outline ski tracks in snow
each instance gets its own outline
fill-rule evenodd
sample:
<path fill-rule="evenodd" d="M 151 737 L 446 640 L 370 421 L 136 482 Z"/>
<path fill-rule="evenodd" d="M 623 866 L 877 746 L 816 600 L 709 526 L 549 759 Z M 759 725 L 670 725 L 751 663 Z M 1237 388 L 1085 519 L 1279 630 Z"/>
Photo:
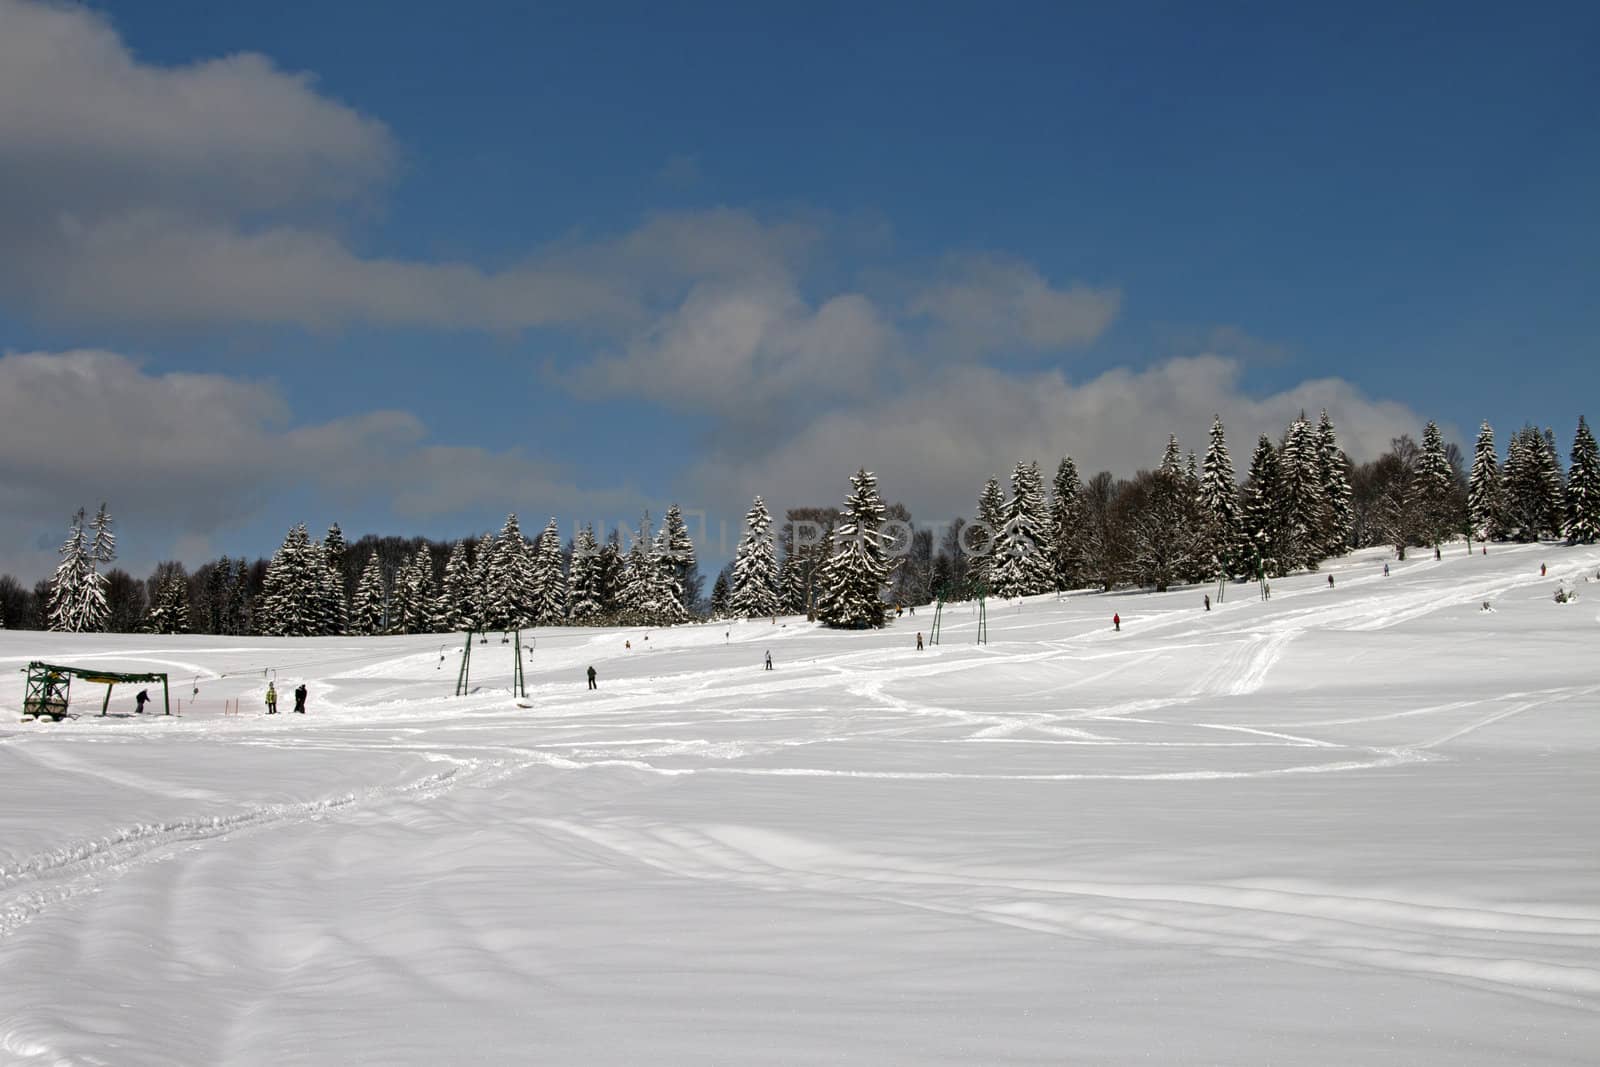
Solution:
<path fill-rule="evenodd" d="M 545 829 L 681 878 L 745 886 L 753 890 L 848 896 L 1058 936 L 1196 949 L 1217 954 L 1275 959 L 1316 966 L 1416 975 L 1454 981 L 1546 1002 L 1600 1011 L 1600 909 L 1501 905 L 1388 891 L 1361 891 L 1306 881 L 1173 882 L 1112 882 L 1000 869 L 953 867 L 846 850 L 823 842 L 737 825 L 661 826 L 633 819 L 586 824 L 539 819 Z"/>

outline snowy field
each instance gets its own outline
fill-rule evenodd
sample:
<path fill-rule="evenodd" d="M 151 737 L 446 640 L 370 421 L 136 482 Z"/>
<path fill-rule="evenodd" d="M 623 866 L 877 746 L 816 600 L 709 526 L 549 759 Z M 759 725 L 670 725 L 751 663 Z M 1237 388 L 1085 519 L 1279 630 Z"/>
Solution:
<path fill-rule="evenodd" d="M 452 697 L 461 638 L 275 640 L 0 634 L 0 1063 L 146 1065 L 534 1062 L 568 1064 L 1593 1063 L 1600 1054 L 1600 590 L 1600 549 L 1494 546 L 1485 558 L 1457 546 L 1381 570 L 1388 553 L 1365 552 L 1275 585 L 1270 603 L 1239 585 L 1208 615 L 1198 590 L 990 604 L 990 645 L 976 646 L 972 608 L 954 608 L 941 646 L 913 651 L 931 608 L 877 633 L 829 633 L 793 619 L 646 631 L 541 630 L 528 657 L 528 708 L 512 699 L 510 646 L 476 646 L 471 697 Z M 132 716 L 132 686 L 99 718 L 100 688 L 75 684 L 76 721 L 21 724 L 22 664 L 31 659 L 171 674 L 182 717 Z M 274 668 L 286 710 L 297 682 L 310 686 L 310 715 L 262 715 L 263 671 Z M 1581 591 L 1576 603 L 1554 604 L 1557 582 Z"/>

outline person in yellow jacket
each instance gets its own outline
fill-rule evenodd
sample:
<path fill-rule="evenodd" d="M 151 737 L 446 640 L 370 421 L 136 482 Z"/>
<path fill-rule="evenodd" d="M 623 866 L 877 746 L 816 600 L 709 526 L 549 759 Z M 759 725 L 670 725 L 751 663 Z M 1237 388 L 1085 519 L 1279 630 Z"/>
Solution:
<path fill-rule="evenodd" d="M 269 681 L 265 699 L 267 707 L 267 714 L 277 714 L 277 695 L 274 683 Z"/>

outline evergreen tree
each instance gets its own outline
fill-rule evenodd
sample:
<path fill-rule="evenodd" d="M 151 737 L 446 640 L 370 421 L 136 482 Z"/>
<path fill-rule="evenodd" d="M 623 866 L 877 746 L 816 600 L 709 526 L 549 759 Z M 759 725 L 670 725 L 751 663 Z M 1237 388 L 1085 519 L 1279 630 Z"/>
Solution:
<path fill-rule="evenodd" d="M 149 614 L 148 624 L 150 632 L 164 635 L 189 633 L 190 626 L 187 581 L 180 566 L 171 566 L 159 582 L 157 595 Z"/>
<path fill-rule="evenodd" d="M 613 528 L 600 549 L 600 562 L 597 569 L 601 618 L 614 618 L 620 613 L 624 576 L 624 561 L 621 546 L 621 532 L 619 528 Z"/>
<path fill-rule="evenodd" d="M 655 623 L 660 612 L 660 569 L 654 557 L 655 547 L 650 517 L 648 511 L 643 514 L 638 531 L 631 535 L 629 547 L 623 562 L 618 599 L 618 613 L 623 622 L 630 625 L 647 625 Z"/>
<path fill-rule="evenodd" d="M 1504 471 L 1504 484 L 1508 524 L 1517 540 L 1532 541 L 1560 531 L 1559 468 L 1546 439 L 1535 426 L 1526 425 L 1512 438 Z"/>
<path fill-rule="evenodd" d="M 1561 536 L 1565 525 L 1566 509 L 1564 498 L 1563 474 L 1552 428 L 1546 427 L 1539 437 L 1540 444 L 1538 469 L 1544 503 L 1544 529 L 1551 536 Z"/>
<path fill-rule="evenodd" d="M 339 525 L 335 522 L 329 528 L 322 543 L 322 553 L 327 579 L 323 597 L 327 627 L 323 632 L 330 635 L 342 635 L 349 631 L 349 604 L 345 584 L 345 560 L 347 545 Z"/>
<path fill-rule="evenodd" d="M 689 616 L 688 608 L 699 595 L 702 587 L 694 547 L 678 505 L 674 503 L 666 511 L 658 541 L 658 559 L 665 572 L 666 584 L 664 591 L 667 611 L 673 622 L 687 621 Z"/>
<path fill-rule="evenodd" d="M 102 550 L 101 534 L 109 535 L 109 521 L 102 508 L 97 524 L 105 518 L 92 543 L 85 529 L 86 511 L 80 508 L 69 525 L 69 536 L 59 549 L 62 559 L 50 583 L 48 598 L 48 629 L 59 632 L 90 633 L 103 631 L 109 614 L 105 591 L 105 578 L 96 570 L 100 554 L 114 559 L 114 553 Z"/>
<path fill-rule="evenodd" d="M 273 636 L 311 636 L 320 632 L 321 621 L 317 604 L 326 586 L 326 569 L 316 557 L 304 524 L 297 524 L 291 531 L 267 568 L 258 618 L 258 627 L 262 633 Z"/>
<path fill-rule="evenodd" d="M 690 615 L 687 606 L 683 600 L 683 588 L 678 577 L 678 569 L 668 546 L 668 532 L 665 526 L 657 533 L 653 548 L 655 599 L 659 606 L 656 622 L 662 625 L 674 625 L 689 621 Z"/>
<path fill-rule="evenodd" d="M 862 468 L 851 478 L 852 492 L 846 501 L 834 537 L 834 552 L 828 559 L 820 581 L 821 590 L 817 604 L 817 615 L 832 627 L 881 627 L 885 619 L 885 605 L 881 597 L 889 571 L 879 530 L 886 511 L 877 491 L 876 476 Z"/>
<path fill-rule="evenodd" d="M 495 542 L 495 547 L 489 563 L 488 589 L 485 595 L 485 629 L 509 630 L 529 626 L 537 616 L 538 610 L 531 548 L 521 533 L 517 517 L 513 512 L 508 518 Z"/>
<path fill-rule="evenodd" d="M 113 562 L 116 558 L 116 539 L 112 529 L 113 521 L 107 510 L 107 505 L 103 502 L 100 506 L 96 516 L 90 525 L 93 532 L 93 541 L 90 552 L 92 563 L 96 566 Z"/>
<path fill-rule="evenodd" d="M 1198 551 L 1204 557 L 1203 565 L 1208 577 L 1228 573 L 1240 536 L 1239 488 L 1225 438 L 1225 431 L 1219 415 L 1215 415 L 1204 460 L 1198 493 L 1201 528 Z"/>
<path fill-rule="evenodd" d="M 1498 540 L 1504 537 L 1506 521 L 1504 492 L 1498 463 L 1493 429 L 1485 420 L 1481 425 L 1477 440 L 1474 460 L 1469 479 L 1468 510 L 1471 529 L 1479 540 Z"/>
<path fill-rule="evenodd" d="M 1600 450 L 1584 418 L 1580 416 L 1572 448 L 1565 495 L 1566 515 L 1565 533 L 1569 542 L 1589 544 L 1600 538 Z"/>
<path fill-rule="evenodd" d="M 425 543 L 419 549 L 411 562 L 407 583 L 406 605 L 408 609 L 406 624 L 406 633 L 433 633 L 439 631 L 438 608 L 438 599 L 435 587 L 433 559 L 430 548 Z"/>
<path fill-rule="evenodd" d="M 486 532 L 477 541 L 473 566 L 474 604 L 473 630 L 486 631 L 493 628 L 492 618 L 496 610 L 492 604 L 494 561 L 498 548 L 498 543 L 494 535 Z"/>
<path fill-rule="evenodd" d="M 373 552 L 369 557 L 361 574 L 353 603 L 351 625 L 354 633 L 370 636 L 382 633 L 385 627 L 385 611 L 382 564 L 378 552 Z"/>
<path fill-rule="evenodd" d="M 592 526 L 586 524 L 579 533 L 575 541 L 570 573 L 570 585 L 569 589 L 572 621 L 578 624 L 595 624 L 604 614 L 603 592 L 604 559 Z"/>
<path fill-rule="evenodd" d="M 1162 462 L 1154 475 L 1141 475 L 1135 486 L 1136 491 L 1142 490 L 1142 506 L 1130 508 L 1124 522 L 1129 553 L 1130 577 L 1141 584 L 1154 585 L 1157 591 L 1163 591 L 1193 570 L 1195 516 L 1198 509 L 1195 490 L 1180 463 L 1178 443 L 1170 434 Z"/>
<path fill-rule="evenodd" d="M 997 535 L 1005 523 L 1005 498 L 997 480 L 990 477 L 979 496 L 973 532 L 966 538 L 972 559 L 971 572 L 973 581 L 986 589 L 992 587 L 996 562 Z"/>
<path fill-rule="evenodd" d="M 1320 552 L 1325 557 L 1345 554 L 1350 549 L 1350 537 L 1354 519 L 1353 492 L 1348 473 L 1348 461 L 1339 447 L 1335 431 L 1326 409 L 1322 409 L 1316 434 L 1318 476 L 1327 505 L 1326 524 L 1321 541 Z"/>
<path fill-rule="evenodd" d="M 1051 590 L 1055 584 L 1049 517 L 1043 494 L 1041 473 L 1037 463 L 1017 463 L 1012 475 L 1013 495 L 1005 506 L 1002 524 L 995 535 L 991 576 L 995 595 L 1005 598 L 1030 595 Z"/>
<path fill-rule="evenodd" d="M 1284 568 L 1280 561 L 1284 543 L 1286 522 L 1282 482 L 1277 455 L 1269 437 L 1264 434 L 1259 439 L 1252 460 L 1248 480 L 1243 492 L 1243 507 L 1240 517 L 1241 559 L 1247 566 L 1247 575 L 1279 576 Z"/>
<path fill-rule="evenodd" d="M 1056 590 L 1065 590 L 1075 588 L 1082 584 L 1083 562 L 1081 544 L 1081 515 L 1080 478 L 1074 461 L 1069 455 L 1061 460 L 1053 482 L 1053 494 L 1051 504 L 1051 539 Z M 946 570 L 950 571 L 953 561 L 946 559 Z M 942 587 L 936 577 L 934 589 Z M 945 575 L 946 585 L 951 575 Z"/>
<path fill-rule="evenodd" d="M 1329 507 L 1322 480 L 1321 454 L 1315 434 L 1303 413 L 1288 427 L 1278 459 L 1286 520 L 1284 543 L 1279 548 L 1280 569 L 1284 571 L 1303 566 L 1314 569 L 1320 561 L 1330 522 Z"/>
<path fill-rule="evenodd" d="M 476 617 L 476 594 L 474 576 L 465 540 L 458 540 L 453 547 L 445 565 L 439 622 L 450 631 L 469 631 L 474 628 Z"/>
<path fill-rule="evenodd" d="M 225 614 L 225 633 L 233 635 L 241 635 L 250 631 L 249 606 L 249 591 L 250 583 L 248 563 L 242 558 L 236 562 L 232 578 L 227 587 Z"/>
<path fill-rule="evenodd" d="M 726 613 L 730 590 L 731 564 L 719 571 L 712 590 L 710 605 L 712 618 L 721 618 Z"/>
<path fill-rule="evenodd" d="M 736 549 L 727 603 L 727 612 L 737 617 L 757 618 L 777 615 L 784 607 L 771 530 L 771 519 L 762 497 L 756 496 L 746 519 L 745 531 Z"/>
<path fill-rule="evenodd" d="M 532 559 L 532 584 L 535 591 L 532 620 L 537 625 L 559 625 L 565 621 L 567 606 L 567 580 L 564 571 L 564 561 L 557 521 L 553 516 L 538 538 Z"/>
<path fill-rule="evenodd" d="M 1430 420 L 1424 429 L 1421 453 L 1414 475 L 1416 503 L 1420 513 L 1422 536 L 1427 543 L 1437 546 L 1448 537 L 1456 525 L 1453 506 L 1455 484 L 1440 431 L 1435 422 Z"/>

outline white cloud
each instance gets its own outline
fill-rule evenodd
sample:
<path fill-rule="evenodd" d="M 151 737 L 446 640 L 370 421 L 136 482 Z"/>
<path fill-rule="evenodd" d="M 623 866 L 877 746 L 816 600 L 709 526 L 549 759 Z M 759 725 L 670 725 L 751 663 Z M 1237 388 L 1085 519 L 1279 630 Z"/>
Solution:
<path fill-rule="evenodd" d="M 848 475 L 862 464 L 877 472 L 886 499 L 901 500 L 925 518 L 970 514 L 983 480 L 992 475 L 1005 479 L 1018 460 L 1037 460 L 1051 473 L 1062 455 L 1072 455 L 1085 476 L 1106 468 L 1122 476 L 1157 463 L 1168 432 L 1177 432 L 1182 445 L 1202 453 L 1213 413 L 1221 413 L 1241 476 L 1258 433 L 1277 434 L 1301 410 L 1329 409 L 1344 448 L 1358 460 L 1378 455 L 1396 433 L 1418 431 L 1423 419 L 1404 405 L 1371 399 L 1350 383 L 1333 378 L 1308 381 L 1269 396 L 1249 397 L 1240 389 L 1240 364 L 1232 359 L 1206 356 L 1174 359 L 1140 372 L 1114 370 L 1077 384 L 1056 370 L 1016 375 L 983 366 L 949 367 L 871 405 L 831 412 L 769 448 L 747 453 L 723 452 L 700 461 L 687 482 L 712 507 L 732 509 L 759 491 L 778 507 L 837 503 L 844 495 Z"/>
<path fill-rule="evenodd" d="M 332 494 L 341 509 L 374 504 L 406 519 L 453 514 L 477 508 L 627 514 L 636 509 L 640 495 L 626 487 L 588 488 L 575 485 L 559 467 L 516 450 L 501 452 L 432 442 L 425 424 L 409 412 L 369 411 L 314 424 L 294 422 L 283 394 L 271 384 L 212 374 L 150 374 L 124 355 L 102 351 L 0 355 L 0 421 L 7 442 L 0 465 L 0 570 L 10 563 L 43 573 L 38 555 L 21 549 L 42 530 L 55 530 L 75 508 L 109 501 L 115 514 L 146 530 L 160 528 L 195 540 L 237 526 L 259 514 L 285 490 L 309 486 Z"/>
<path fill-rule="evenodd" d="M 1053 287 L 1032 265 L 1005 257 L 981 256 L 954 259 L 948 266 L 946 277 L 917 294 L 910 303 L 910 315 L 934 322 L 943 345 L 954 345 L 964 352 L 988 354 L 1012 348 L 1045 351 L 1086 344 L 1099 338 L 1115 319 L 1122 299 L 1118 289 L 1072 285 L 1065 288 Z"/>

